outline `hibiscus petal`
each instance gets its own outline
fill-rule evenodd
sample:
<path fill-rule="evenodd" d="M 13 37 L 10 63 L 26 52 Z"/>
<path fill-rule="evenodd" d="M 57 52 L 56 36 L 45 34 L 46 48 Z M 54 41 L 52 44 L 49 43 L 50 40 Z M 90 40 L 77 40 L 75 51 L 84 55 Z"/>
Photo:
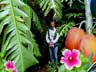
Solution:
<path fill-rule="evenodd" d="M 68 58 L 64 58 L 64 64 L 68 70 L 69 70 L 73 69 L 74 65 L 74 62 L 73 61 L 69 61 Z"/>
<path fill-rule="evenodd" d="M 64 64 L 64 57 L 61 57 L 60 62 L 60 63 Z"/>
<path fill-rule="evenodd" d="M 64 57 L 61 57 L 60 63 L 64 64 L 64 63 L 68 62 L 68 58 Z"/>
<path fill-rule="evenodd" d="M 79 67 L 81 66 L 81 62 L 78 58 L 76 59 L 75 60 L 74 66 Z"/>
<path fill-rule="evenodd" d="M 66 49 L 66 51 L 65 49 L 62 53 L 65 57 L 69 57 L 71 54 L 72 53 L 71 50 Z"/>
<path fill-rule="evenodd" d="M 65 65 L 66 69 L 71 70 L 73 69 L 73 65 L 71 65 L 67 63 L 63 64 Z"/>
<path fill-rule="evenodd" d="M 72 51 L 72 57 L 77 58 L 79 55 L 80 54 L 78 50 L 74 49 Z"/>

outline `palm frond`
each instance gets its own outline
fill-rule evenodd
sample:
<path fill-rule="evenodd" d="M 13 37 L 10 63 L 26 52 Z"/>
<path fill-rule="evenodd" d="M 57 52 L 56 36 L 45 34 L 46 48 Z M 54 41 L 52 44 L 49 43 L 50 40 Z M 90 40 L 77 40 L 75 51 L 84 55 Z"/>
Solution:
<path fill-rule="evenodd" d="M 82 4 L 84 4 L 84 0 L 63 0 L 65 3 L 66 1 L 71 8 L 72 6 L 75 2 L 76 1 L 77 1 Z"/>
<path fill-rule="evenodd" d="M 59 27 L 58 28 L 57 30 L 60 36 L 62 36 L 64 33 L 64 36 L 66 36 L 69 29 L 74 26 L 74 22 L 68 22 L 66 23 L 65 23 Z"/>
<path fill-rule="evenodd" d="M 51 9 L 53 9 L 55 13 L 53 19 L 54 17 L 57 18 L 61 18 L 62 16 L 62 0 L 39 0 L 37 1 L 40 5 L 40 9 L 41 7 L 43 12 L 44 10 L 44 15 L 47 16 Z"/>
<path fill-rule="evenodd" d="M 83 13 L 69 13 L 64 16 L 67 17 L 69 19 L 73 17 L 74 17 L 74 18 L 83 16 Z"/>

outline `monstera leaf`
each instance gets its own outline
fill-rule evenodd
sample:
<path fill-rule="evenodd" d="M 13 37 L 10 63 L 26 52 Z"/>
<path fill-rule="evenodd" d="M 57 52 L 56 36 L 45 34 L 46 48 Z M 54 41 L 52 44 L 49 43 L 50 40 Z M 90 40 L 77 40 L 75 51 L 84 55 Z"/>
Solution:
<path fill-rule="evenodd" d="M 38 64 L 37 58 L 36 60 L 35 56 L 40 56 L 40 52 L 39 51 L 38 46 L 35 41 L 34 36 L 31 35 L 33 35 L 30 30 L 30 26 L 31 24 L 27 22 L 30 21 L 31 17 L 29 12 L 24 9 L 28 8 L 26 9 L 30 10 L 28 6 L 20 0 L 4 0 L 0 2 L 0 5 L 4 5 L 0 10 L 0 34 L 2 33 L 3 36 L 2 41 L 2 47 L 1 45 L 2 51 L 1 49 L 2 54 L 1 56 L 7 60 L 13 60 L 15 62 L 17 70 L 19 71 L 17 72 L 23 72 L 29 67 L 32 65 L 36 64 L 37 62 Z"/>

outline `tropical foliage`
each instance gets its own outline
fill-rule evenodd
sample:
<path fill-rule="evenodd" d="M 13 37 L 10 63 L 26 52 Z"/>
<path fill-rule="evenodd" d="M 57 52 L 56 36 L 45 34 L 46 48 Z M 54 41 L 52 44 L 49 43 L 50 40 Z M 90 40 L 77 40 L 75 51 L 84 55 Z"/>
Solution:
<path fill-rule="evenodd" d="M 16 68 L 19 71 L 17 72 L 22 72 L 26 71 L 26 69 L 33 65 L 34 65 L 40 62 L 37 59 L 37 57 L 41 56 L 41 55 L 40 51 L 45 53 L 45 47 L 47 50 L 47 45 L 46 45 L 44 40 L 46 31 L 47 29 L 47 22 L 48 24 L 49 20 L 54 19 L 56 22 L 57 29 L 59 34 L 60 34 L 60 40 L 59 44 L 63 43 L 69 29 L 73 27 L 74 26 L 78 26 L 83 23 L 87 25 L 83 28 L 86 29 L 87 34 L 88 33 L 92 32 L 96 35 L 95 22 L 92 24 L 94 24 L 93 29 L 92 27 L 90 19 L 91 20 L 90 12 L 88 15 L 85 15 L 85 9 L 87 12 L 88 7 L 87 2 L 87 0 L 83 1 L 85 0 L 0 0 L 0 66 L 0 72 L 4 72 L 4 63 L 9 60 L 11 60 L 15 62 Z M 38 43 L 37 38 L 39 35 L 36 34 L 38 31 L 42 37 L 41 39 L 39 38 L 41 40 L 43 41 L 42 45 Z M 86 23 L 84 22 L 86 19 L 87 18 L 87 22 Z M 81 57 L 81 61 L 85 59 Z M 64 68 L 64 66 L 59 67 L 62 68 Z M 82 29 L 83 27 L 85 25 L 82 25 Z M 41 49 L 39 52 L 39 48 Z M 62 36 L 63 38 L 63 39 L 61 38 Z M 84 62 L 85 64 L 87 63 L 85 62 Z M 95 17 L 94 20 L 95 21 Z M 82 69 L 81 67 L 80 69 Z"/>
<path fill-rule="evenodd" d="M 0 2 L 0 5 L 3 6 L 0 10 L 0 16 L 1 14 L 0 18 L 1 22 L 0 23 L 0 34 L 2 34 L 1 52 L 1 58 L 5 59 L 6 60 L 12 60 L 14 61 L 19 72 L 23 72 L 29 67 L 39 62 L 38 61 L 35 57 L 36 56 L 40 56 L 39 49 L 38 51 L 38 46 L 35 41 L 34 38 L 34 36 L 30 30 L 31 24 L 30 22 L 31 18 L 31 11 L 29 6 L 20 0 L 4 0 Z M 35 19 L 33 17 L 33 21 L 34 20 L 37 20 L 33 11 L 32 12 L 32 16 L 35 17 Z"/>

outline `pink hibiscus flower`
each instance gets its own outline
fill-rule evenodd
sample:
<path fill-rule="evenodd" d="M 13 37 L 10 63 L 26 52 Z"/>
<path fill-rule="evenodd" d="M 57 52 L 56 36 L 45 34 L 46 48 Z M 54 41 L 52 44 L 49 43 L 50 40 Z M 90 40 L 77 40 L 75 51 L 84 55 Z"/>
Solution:
<path fill-rule="evenodd" d="M 13 61 L 7 61 L 4 65 L 7 71 L 8 70 L 14 70 L 15 69 L 15 65 Z"/>
<path fill-rule="evenodd" d="M 65 66 L 68 70 L 72 70 L 74 66 L 75 67 L 79 67 L 81 65 L 81 61 L 79 59 L 79 51 L 75 49 L 71 50 L 73 51 L 67 49 L 63 51 L 63 56 L 61 58 L 60 62 L 65 65 Z"/>

